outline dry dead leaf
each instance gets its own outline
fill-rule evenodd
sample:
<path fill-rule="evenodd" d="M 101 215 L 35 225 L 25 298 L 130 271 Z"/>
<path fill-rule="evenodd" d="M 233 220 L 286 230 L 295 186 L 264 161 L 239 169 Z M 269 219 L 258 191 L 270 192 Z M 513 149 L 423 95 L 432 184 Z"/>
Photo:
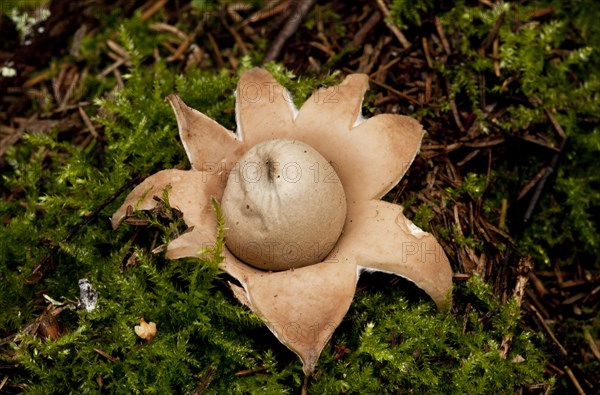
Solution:
<path fill-rule="evenodd" d="M 140 325 L 135 326 L 134 329 L 136 335 L 148 342 L 152 341 L 155 336 L 157 332 L 156 323 L 152 322 L 147 323 L 144 318 L 140 318 Z"/>

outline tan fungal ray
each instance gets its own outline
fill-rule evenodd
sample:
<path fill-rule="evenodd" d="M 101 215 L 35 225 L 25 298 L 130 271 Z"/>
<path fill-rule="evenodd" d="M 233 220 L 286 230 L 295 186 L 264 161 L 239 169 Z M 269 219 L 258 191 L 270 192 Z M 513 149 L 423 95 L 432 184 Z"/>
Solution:
<path fill-rule="evenodd" d="M 380 271 L 395 274 L 410 280 L 427 293 L 441 310 L 449 306 L 452 284 L 452 271 L 448 260 L 442 248 L 432 235 L 421 230 L 405 217 L 400 206 L 381 201 L 371 201 L 364 203 L 358 204 L 349 209 L 344 233 L 338 242 L 339 253 L 353 256 L 359 267 L 368 270 Z"/>
<path fill-rule="evenodd" d="M 255 68 L 242 73 L 236 91 L 236 119 L 238 128 L 237 132 L 249 148 L 260 142 L 270 139 L 278 139 L 285 138 L 292 131 L 295 113 L 295 108 L 288 91 L 280 85 L 270 73 L 263 69 Z"/>
<path fill-rule="evenodd" d="M 364 74 L 349 74 L 341 84 L 326 88 L 322 88 L 314 92 L 305 102 L 302 106 L 298 114 L 296 121 L 296 128 L 305 133 L 313 131 L 317 134 L 324 133 L 332 129 L 336 131 L 349 131 L 357 122 L 361 120 L 361 108 L 364 94 L 368 88 L 368 76 Z"/>
<path fill-rule="evenodd" d="M 162 199 L 165 189 L 168 188 L 168 197 L 170 206 L 179 210 L 184 213 L 184 219 L 187 225 L 200 227 L 214 223 L 214 218 L 209 223 L 205 222 L 214 216 L 209 198 L 213 196 L 219 200 L 222 195 L 222 189 L 219 182 L 219 178 L 203 172 L 170 169 L 161 171 L 148 177 L 131 191 L 121 206 L 113 215 L 111 219 L 113 228 L 117 227 L 126 215 L 128 206 L 132 206 L 133 210 L 150 210 L 157 206 L 158 202 L 153 198 L 156 196 Z"/>
<path fill-rule="evenodd" d="M 203 211 L 205 221 L 203 226 L 196 227 L 173 240 L 168 244 L 165 256 L 169 259 L 176 259 L 188 257 L 195 258 L 203 258 L 210 259 L 211 256 L 202 257 L 202 252 L 207 248 L 211 248 L 215 246 L 216 234 L 216 221 L 211 207 L 206 207 Z M 209 227 L 212 223 L 213 227 Z"/>
<path fill-rule="evenodd" d="M 423 127 L 415 120 L 405 116 L 389 114 L 382 114 L 365 120 L 361 119 L 361 107 L 364 94 L 368 87 L 368 77 L 363 74 L 350 74 L 340 85 L 316 91 L 303 105 L 297 117 L 293 137 L 310 145 L 328 159 L 342 181 L 351 205 L 351 200 L 380 198 L 397 184 L 412 162 L 419 148 L 423 134 Z M 314 169 L 322 177 L 327 177 L 331 169 Z"/>
<path fill-rule="evenodd" d="M 239 280 L 246 292 L 234 287 L 234 294 L 264 320 L 268 327 L 280 341 L 299 356 L 303 363 L 304 372 L 308 375 L 314 370 L 316 362 L 323 348 L 345 315 L 353 298 L 358 274 L 356 264 L 348 259 L 329 259 L 324 262 L 294 270 L 279 272 L 267 272 L 256 270 L 248 270 L 239 267 L 241 262 L 235 262 L 226 258 L 225 270 Z"/>
<path fill-rule="evenodd" d="M 342 182 L 348 201 L 348 205 L 355 201 L 381 197 L 397 184 L 414 159 L 423 135 L 423 130 L 420 124 L 411 118 L 399 115 L 381 114 L 365 121 L 351 130 L 345 130 L 324 127 L 316 132 L 312 129 L 305 133 L 305 129 L 297 131 L 299 135 L 298 139 L 310 145 L 318 151 L 329 161 Z M 320 168 L 314 170 L 314 175 L 326 180 L 331 174 L 332 169 Z"/>
<path fill-rule="evenodd" d="M 231 169 L 237 160 L 245 150 L 245 144 L 237 140 L 235 134 L 200 112 L 187 106 L 178 95 L 172 94 L 167 97 L 175 113 L 181 140 L 194 170 L 212 172 L 223 172 Z"/>

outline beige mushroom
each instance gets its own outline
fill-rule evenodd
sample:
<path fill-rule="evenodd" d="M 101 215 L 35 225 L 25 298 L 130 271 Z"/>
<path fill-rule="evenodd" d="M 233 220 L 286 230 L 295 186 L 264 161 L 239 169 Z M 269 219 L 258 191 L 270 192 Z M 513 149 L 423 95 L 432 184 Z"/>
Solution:
<path fill-rule="evenodd" d="M 221 204 L 227 229 L 226 244 L 230 251 L 244 262 L 260 269 L 276 271 L 302 267 L 319 262 L 330 253 L 340 236 L 346 215 L 346 199 L 341 182 L 331 164 L 311 146 L 296 140 L 276 139 L 259 143 L 246 152 L 236 164 L 229 176 Z"/>
<path fill-rule="evenodd" d="M 295 140 L 311 146 L 329 163 L 333 163 L 346 197 L 346 214 L 342 232 L 331 252 L 318 263 L 289 270 L 274 272 L 260 270 L 245 263 L 225 248 L 222 269 L 238 280 L 241 286 L 231 285 L 236 297 L 261 317 L 278 339 L 301 358 L 306 375 L 313 371 L 320 352 L 346 313 L 354 296 L 357 281 L 361 271 L 382 271 L 407 278 L 425 291 L 441 309 L 447 308 L 451 297 L 452 271 L 446 255 L 433 236 L 419 229 L 402 214 L 403 207 L 378 200 L 398 182 L 412 162 L 420 146 L 423 129 L 414 119 L 400 115 L 384 114 L 366 120 L 361 117 L 362 98 L 368 86 L 368 77 L 361 74 L 350 74 L 340 85 L 316 91 L 299 110 L 295 109 L 286 90 L 264 69 L 253 69 L 242 73 L 236 93 L 236 119 L 238 127 L 235 134 L 225 129 L 199 112 L 188 107 L 174 94 L 168 98 L 175 112 L 182 140 L 192 166 L 190 171 L 164 170 L 148 178 L 132 191 L 112 217 L 113 226 L 118 226 L 130 205 L 137 209 L 148 209 L 154 206 L 153 195 L 161 196 L 163 189 L 171 185 L 170 204 L 182 211 L 186 223 L 195 228 L 168 244 L 167 258 L 195 257 L 205 246 L 214 244 L 216 237 L 216 220 L 210 204 L 211 196 L 221 201 L 228 179 L 242 155 L 264 141 L 276 139 Z M 280 237 L 293 241 L 298 235 L 290 229 Z M 238 221 L 232 209 L 227 222 Z"/>

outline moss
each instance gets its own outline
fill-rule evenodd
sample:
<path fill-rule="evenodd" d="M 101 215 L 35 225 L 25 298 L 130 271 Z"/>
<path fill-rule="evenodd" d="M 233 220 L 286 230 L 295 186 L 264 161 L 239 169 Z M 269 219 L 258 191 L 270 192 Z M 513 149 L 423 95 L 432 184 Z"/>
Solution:
<path fill-rule="evenodd" d="M 427 204 L 425 203 L 418 206 L 416 210 L 414 218 L 412 219 L 413 223 L 422 229 L 426 231 L 430 231 L 430 223 L 434 217 L 434 213 L 432 208 Z"/>
<path fill-rule="evenodd" d="M 131 66 L 124 89 L 107 98 L 97 99 L 97 120 L 102 126 L 102 139 L 74 145 L 57 133 L 26 135 L 20 143 L 11 147 L 5 157 L 7 164 L 0 185 L 13 198 L 0 200 L 0 207 L 5 225 L 0 230 L 0 256 L 5 265 L 0 266 L 0 326 L 3 336 L 25 327 L 40 315 L 35 293 L 45 293 L 67 305 L 79 295 L 78 280 L 87 277 L 100 296 L 95 311 L 67 310 L 56 316 L 66 332 L 56 341 L 24 333 L 0 350 L 0 362 L 18 362 L 19 370 L 11 376 L 11 384 L 21 385 L 26 393 L 186 393 L 210 381 L 205 393 L 296 393 L 303 380 L 302 366 L 294 355 L 278 343 L 256 316 L 236 302 L 224 282 L 229 279 L 218 270 L 220 239 L 215 250 L 206 251 L 205 259 L 168 260 L 150 251 L 184 229 L 176 214 L 147 214 L 148 227 L 122 226 L 113 232 L 107 219 L 123 198 L 119 197 L 69 240 L 62 240 L 68 231 L 136 175 L 147 175 L 166 168 L 190 167 L 178 138 L 174 115 L 163 98 L 176 90 L 188 104 L 233 129 L 234 88 L 238 77 L 223 71 L 189 70 L 184 76 L 160 59 L 150 62 L 151 48 L 162 37 L 154 35 L 142 21 L 135 19 L 125 22 L 118 39 L 131 55 Z M 341 393 L 516 393 L 521 387 L 542 382 L 544 359 L 538 338 L 519 326 L 515 304 L 499 305 L 489 286 L 476 279 L 455 288 L 456 311 L 439 313 L 430 301 L 412 295 L 409 284 L 368 286 L 358 293 L 353 306 L 322 355 L 310 384 L 312 393 L 334 394 Z M 268 67 L 300 103 L 316 87 L 329 85 L 339 80 L 339 74 L 331 73 L 327 78 L 295 77 L 279 65 L 272 64 Z M 26 279 L 53 246 L 58 246 L 52 256 L 54 270 L 49 270 L 42 283 L 26 285 Z M 135 336 L 133 328 L 141 318 L 157 323 L 158 333 L 151 343 Z M 85 93 L 99 95 L 115 87 L 114 81 L 88 78 Z M 461 193 L 478 194 L 481 176 L 469 176 Z M 513 345 L 507 358 L 500 358 L 499 345 L 507 334 L 513 336 Z M 417 219 L 425 229 L 432 214 L 426 205 L 417 210 Z M 87 43 L 85 56 L 92 56 L 93 42 Z M 168 193 L 161 197 L 168 213 Z M 95 67 L 102 68 L 102 60 L 97 57 Z M 524 362 L 512 362 L 521 356 Z"/>
<path fill-rule="evenodd" d="M 270 72 L 271 72 L 277 81 L 290 91 L 294 105 L 299 109 L 316 89 L 332 86 L 341 82 L 340 73 L 339 71 L 334 71 L 322 78 L 318 78 L 314 75 L 308 74 L 301 76 L 297 76 L 295 75 L 280 64 L 273 62 L 271 62 L 264 67 Z"/>
<path fill-rule="evenodd" d="M 391 2 L 390 9 L 391 18 L 395 25 L 402 29 L 405 29 L 412 26 L 420 26 L 426 16 L 433 8 L 433 2 L 429 0 L 411 1 L 401 0 L 395 0 Z"/>
<path fill-rule="evenodd" d="M 477 199 L 482 197 L 485 191 L 485 185 L 486 179 L 485 175 L 474 173 L 467 173 L 460 185 L 454 188 L 448 187 L 445 191 L 451 199 L 456 200 L 463 198 L 467 195 L 472 199 Z"/>

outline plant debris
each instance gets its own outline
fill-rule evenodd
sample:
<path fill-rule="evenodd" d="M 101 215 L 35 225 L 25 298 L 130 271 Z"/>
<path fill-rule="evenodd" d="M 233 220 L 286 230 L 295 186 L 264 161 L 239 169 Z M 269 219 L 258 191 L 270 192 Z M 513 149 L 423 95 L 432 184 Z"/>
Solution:
<path fill-rule="evenodd" d="M 143 317 L 140 320 L 140 325 L 136 325 L 134 328 L 136 335 L 148 342 L 152 341 L 156 335 L 157 331 L 156 323 L 152 322 L 146 322 Z"/>

